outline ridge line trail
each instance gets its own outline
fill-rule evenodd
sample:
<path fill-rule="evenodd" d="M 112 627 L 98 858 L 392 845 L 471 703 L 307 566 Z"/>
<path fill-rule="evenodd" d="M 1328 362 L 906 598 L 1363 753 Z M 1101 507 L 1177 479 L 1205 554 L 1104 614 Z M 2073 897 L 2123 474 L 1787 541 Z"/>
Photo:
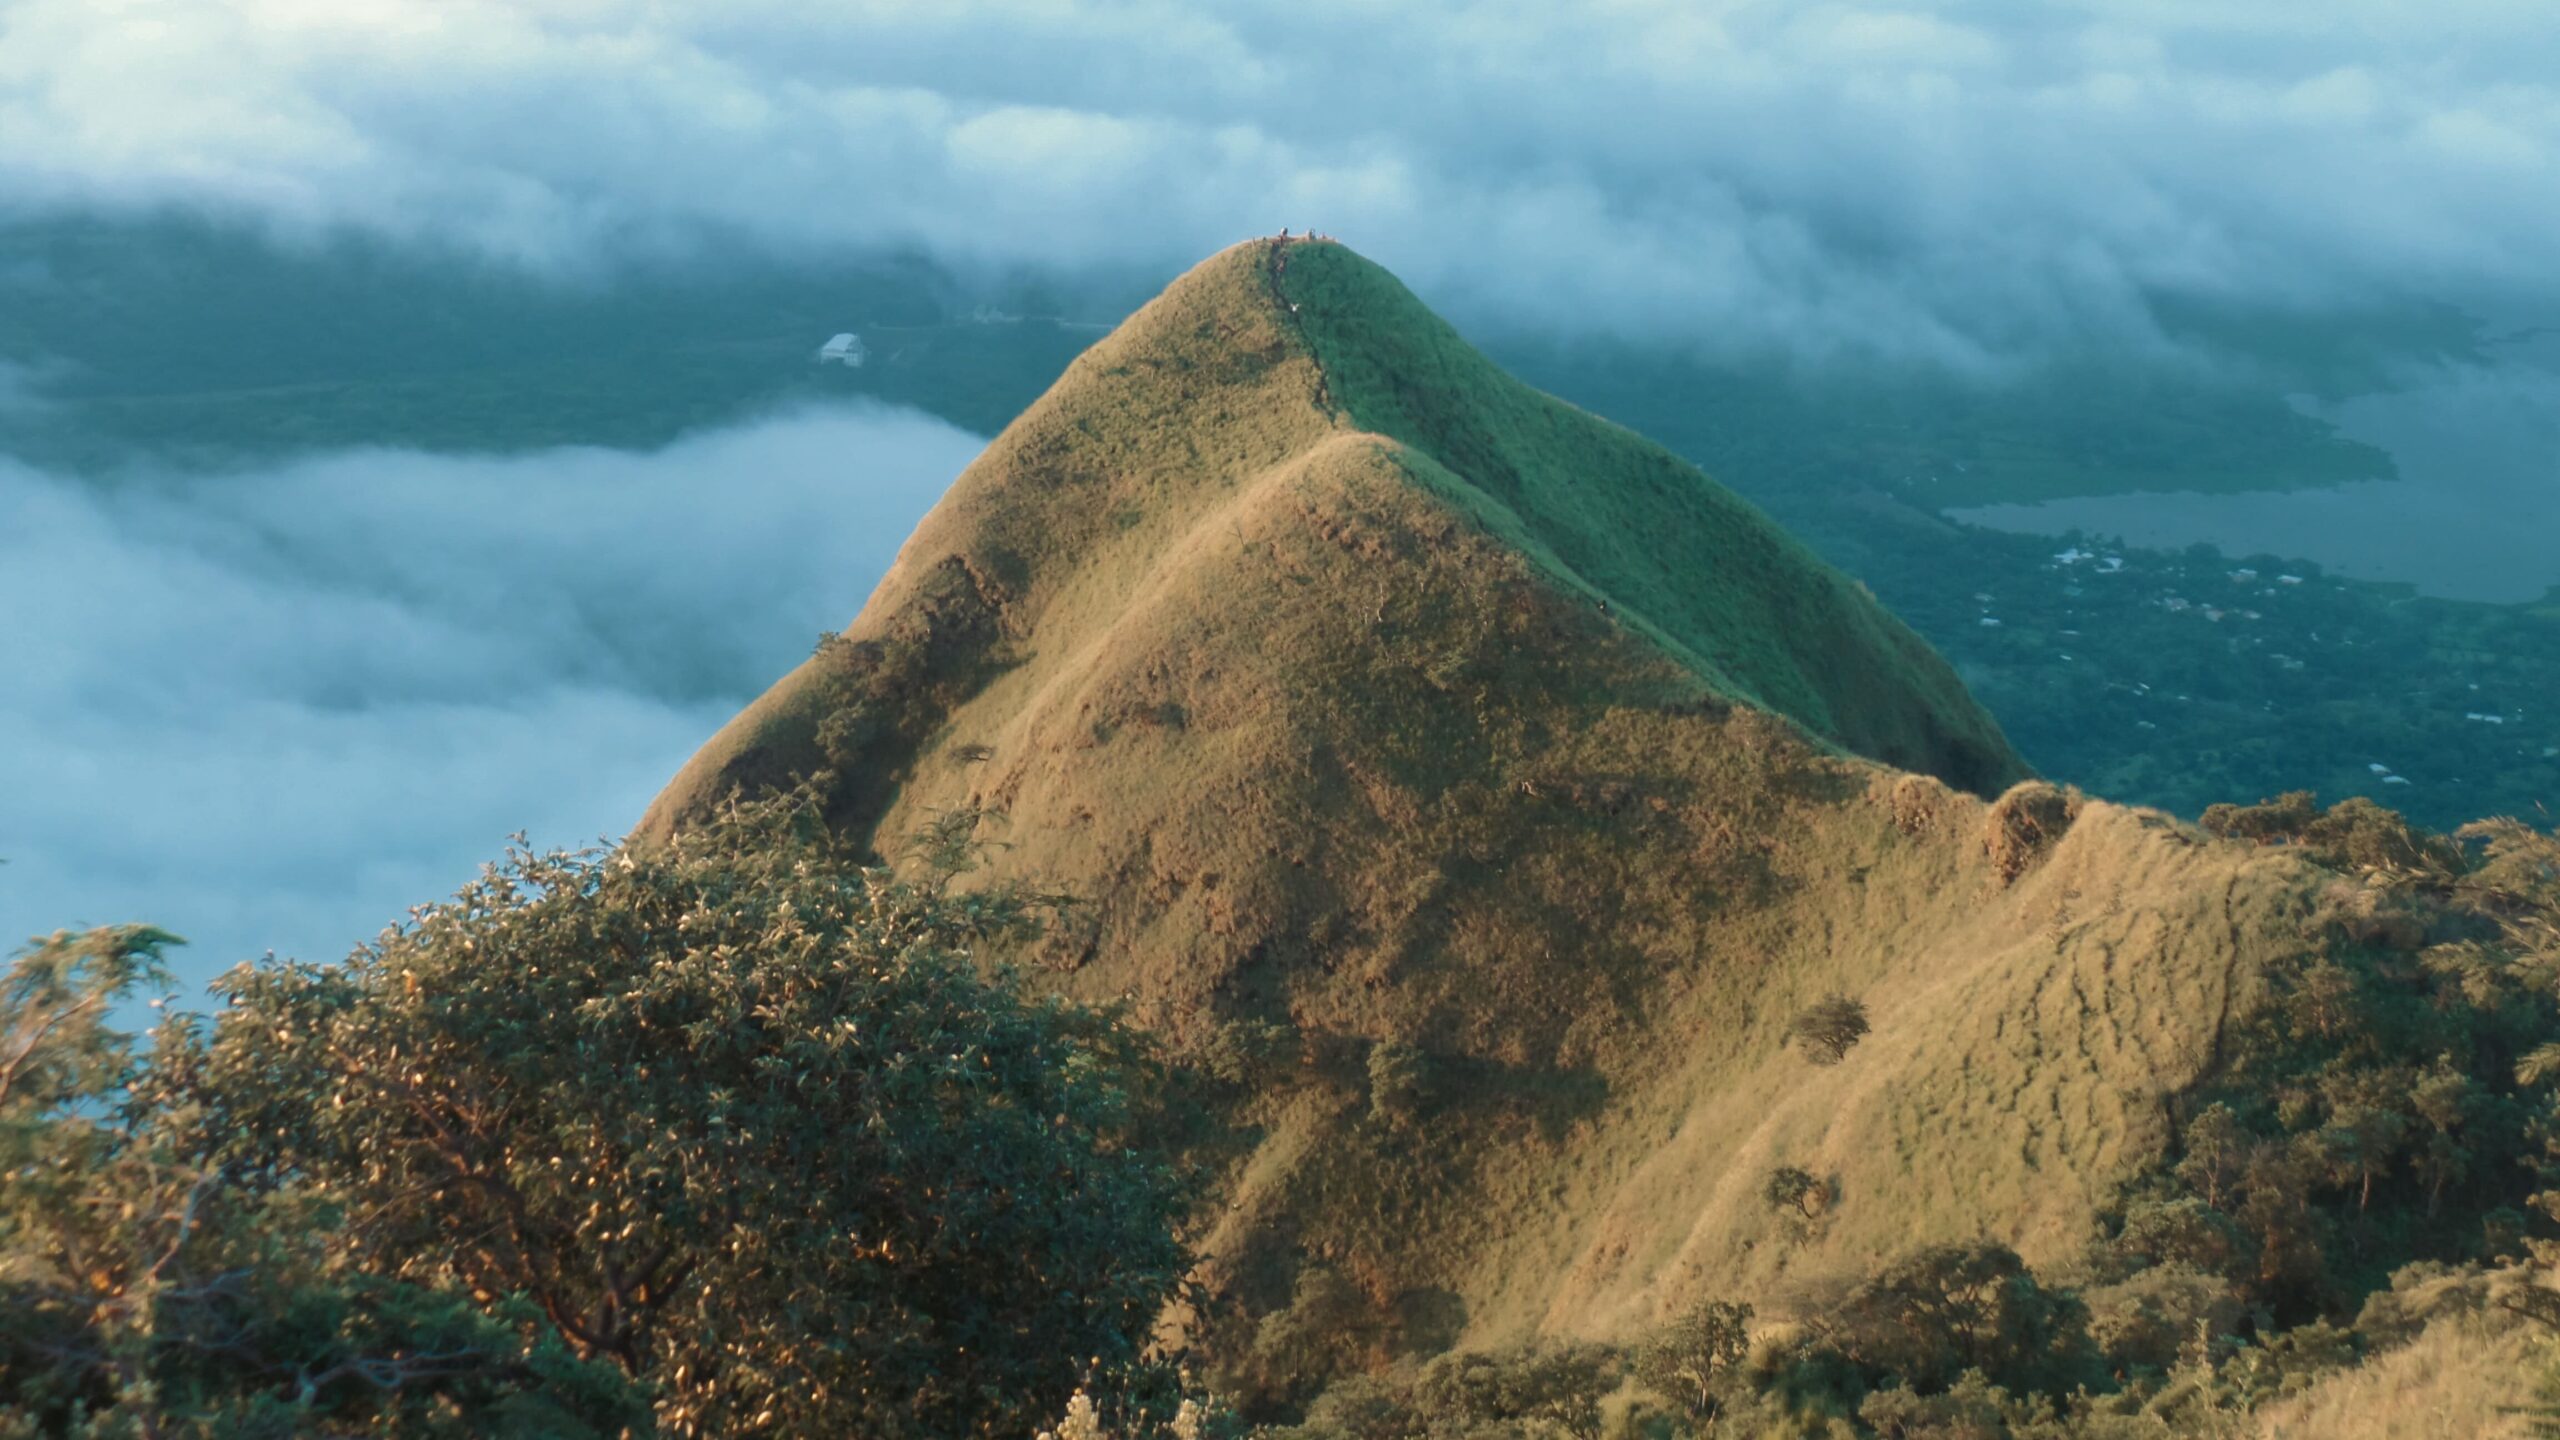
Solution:
<path fill-rule="evenodd" d="M 1285 277 L 1290 251 L 1296 244 L 1317 242 L 1293 240 L 1285 236 L 1269 239 L 1263 269 L 1278 320 L 1307 357 L 1316 378 L 1312 401 L 1327 420 L 1339 426 L 1346 425 L 1356 429 L 1356 422 L 1334 404 L 1330 392 L 1329 377 L 1323 358 L 1306 335 L 1297 303 L 1290 300 L 1285 287 Z"/>

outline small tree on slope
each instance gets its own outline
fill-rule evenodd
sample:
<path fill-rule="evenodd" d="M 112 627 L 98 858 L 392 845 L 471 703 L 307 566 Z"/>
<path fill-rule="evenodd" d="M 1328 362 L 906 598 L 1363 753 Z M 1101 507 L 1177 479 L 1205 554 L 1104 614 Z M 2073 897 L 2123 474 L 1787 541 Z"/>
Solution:
<path fill-rule="evenodd" d="M 1633 1367 L 1636 1379 L 1678 1406 L 1693 1419 L 1712 1420 L 1718 1410 L 1718 1384 L 1748 1353 L 1752 1306 L 1721 1301 L 1704 1301 L 1690 1309 L 1647 1340 L 1636 1352 Z"/>
<path fill-rule="evenodd" d="M 1855 999 L 1833 993 L 1797 1015 L 1790 1024 L 1789 1035 L 1816 1065 L 1837 1065 L 1871 1030 L 1865 1006 Z"/>

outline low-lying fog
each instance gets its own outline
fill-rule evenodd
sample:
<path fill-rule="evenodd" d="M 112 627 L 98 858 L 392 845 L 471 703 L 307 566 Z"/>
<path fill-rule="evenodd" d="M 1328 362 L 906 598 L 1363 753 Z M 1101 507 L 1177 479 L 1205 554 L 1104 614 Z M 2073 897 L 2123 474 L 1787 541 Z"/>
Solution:
<path fill-rule="evenodd" d="M 376 450 L 334 453 L 255 473 L 140 475 L 74 482 L 0 459 L 0 699 L 0 931 L 16 939 L 65 927 L 144 920 L 189 937 L 178 966 L 190 986 L 263 951 L 333 960 L 418 904 L 446 896 L 522 828 L 537 846 L 574 846 L 621 834 L 703 738 L 858 610 L 911 528 L 983 441 L 913 412 L 870 407 L 803 411 L 703 434 L 648 454 L 578 448 L 490 459 Z"/>

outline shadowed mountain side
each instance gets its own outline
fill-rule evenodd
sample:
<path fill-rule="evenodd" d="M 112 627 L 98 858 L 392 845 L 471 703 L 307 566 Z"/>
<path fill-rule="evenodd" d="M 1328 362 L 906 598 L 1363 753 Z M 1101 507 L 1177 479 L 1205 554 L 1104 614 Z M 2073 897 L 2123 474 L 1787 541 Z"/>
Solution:
<path fill-rule="evenodd" d="M 2070 1249 L 2119 1182 L 2169 1144 L 2163 1101 L 2210 1069 L 2219 1020 L 2293 938 L 2315 876 L 2299 863 L 2031 783 L 1986 802 L 2023 769 L 1936 658 L 1854 587 L 1710 483 L 1634 437 L 1514 385 L 1477 360 L 1382 273 L 1335 247 L 1252 243 L 1208 261 L 1090 353 L 952 487 L 853 626 L 722 731 L 659 800 L 639 836 L 661 833 L 733 790 L 825 773 L 833 819 L 893 858 L 928 827 L 973 827 L 991 877 L 1061 889 L 1084 900 L 1023 958 L 1064 994 L 1118 1000 L 1225 1076 L 1213 1100 L 1256 1134 L 1204 1236 L 1210 1280 L 1240 1301 L 1213 1344 L 1230 1355 L 1321 1266 L 1366 1307 L 1359 1364 L 1388 1353 L 1543 1333 L 1629 1335 L 1678 1302 L 1743 1282 L 1847 1272 L 1902 1244 L 1998 1232 L 2034 1259 Z M 1876 1030 L 1840 1067 L 1817 1070 L 1782 1045 L 1789 1017 L 1830 990 L 1864 996 Z M 1824 1216 L 1785 1236 L 1756 1192 L 1774 1164 L 1814 1168 L 1837 1189 Z M 1854 745 L 1943 777 L 1904 773 L 1845 751 Z"/>

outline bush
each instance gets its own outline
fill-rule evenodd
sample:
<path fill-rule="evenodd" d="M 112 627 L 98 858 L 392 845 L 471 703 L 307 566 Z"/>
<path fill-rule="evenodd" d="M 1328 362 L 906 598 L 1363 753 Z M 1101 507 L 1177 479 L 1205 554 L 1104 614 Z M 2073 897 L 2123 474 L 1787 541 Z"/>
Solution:
<path fill-rule="evenodd" d="M 1764 1184 L 1763 1199 L 1769 1207 L 1807 1221 L 1819 1218 L 1829 1206 L 1830 1192 L 1828 1185 L 1807 1171 L 1795 1166 L 1781 1166 L 1772 1170 Z"/>
<path fill-rule="evenodd" d="M 1023 998 L 1009 977 L 974 966 L 970 946 L 1025 930 L 1033 917 L 1002 891 L 952 895 L 857 867 L 798 810 L 771 804 L 661 845 L 604 855 L 518 853 L 342 964 L 243 968 L 218 984 L 227 1001 L 193 1083 L 218 1160 L 265 1185 L 318 1184 L 347 1205 L 351 1262 L 402 1281 L 529 1299 L 581 1356 L 609 1361 L 657 1388 L 660 1425 L 675 1433 L 1018 1435 L 1055 1416 L 1089 1369 L 1133 1362 L 1186 1264 L 1171 1232 L 1190 1188 L 1138 1135 L 1153 1109 L 1156 1065 L 1140 1039 L 1108 1016 Z"/>
<path fill-rule="evenodd" d="M 1944 1390 L 1967 1370 L 1978 1370 L 1997 1383 L 2021 1392 L 2059 1392 L 2093 1376 L 2085 1310 L 2075 1296 L 2043 1288 L 2015 1253 L 1995 1243 L 1935 1246 L 1910 1254 L 1858 1285 L 1812 1328 L 1818 1347 L 1834 1351 L 1877 1381 L 1899 1381 L 1924 1394 Z"/>
<path fill-rule="evenodd" d="M 1799 1044 L 1809 1059 L 1818 1065 L 1837 1065 L 1872 1029 L 1864 1005 L 1855 999 L 1833 993 L 1797 1015 L 1789 1024 L 1789 1037 Z"/>
<path fill-rule="evenodd" d="M 281 1437 L 306 1434 L 565 1437 L 611 1435 L 647 1422 L 642 1394 L 612 1365 L 579 1360 L 531 1306 L 507 1299 L 483 1307 L 465 1294 L 350 1268 L 340 1207 L 298 1186 L 260 1190 L 191 1151 L 184 1110 L 167 1104 L 159 1066 L 184 1073 L 199 1059 L 189 1027 L 169 1024 L 148 1056 L 105 1022 L 113 1004 L 139 989 L 166 983 L 158 956 L 175 938 L 140 926 L 52 936 L 19 955 L 0 984 L 0 1217 L 0 1435 Z"/>
<path fill-rule="evenodd" d="M 2304 1391 L 2326 1374 L 2356 1364 L 2361 1355 L 2352 1332 L 2323 1322 L 2316 1322 L 2269 1336 L 2260 1344 L 2240 1347 L 2221 1362 L 2216 1371 L 2216 1386 L 2230 1403 L 2247 1409 Z"/>
<path fill-rule="evenodd" d="M 1184 1392 L 1177 1378 L 1155 1365 L 1138 1386 L 1099 1394 L 1081 1387 L 1071 1396 L 1056 1426 L 1037 1432 L 1036 1440 L 1224 1440 L 1244 1433 L 1234 1416 Z"/>
<path fill-rule="evenodd" d="M 1993 803 L 1986 817 L 1983 847 L 2003 885 L 2014 883 L 2062 838 L 2076 818 L 2080 804 L 2076 796 L 2041 781 L 2022 781 Z"/>
<path fill-rule="evenodd" d="M 1429 1057 L 1418 1047 L 1399 1040 L 1384 1040 L 1372 1046 L 1366 1059 L 1371 1113 L 1393 1124 L 1408 1124 L 1419 1117 L 1428 1101 L 1432 1078 Z"/>
<path fill-rule="evenodd" d="M 1859 1419 L 1881 1440 L 2009 1440 L 2019 1425 L 2050 1416 L 2049 1406 L 2041 1414 L 1977 1371 L 1968 1371 L 1944 1392 L 1926 1396 L 1904 1385 L 1870 1394 L 1858 1408 Z"/>
<path fill-rule="evenodd" d="M 1211 1377 L 1218 1390 L 1253 1405 L 1267 1407 L 1296 1402 L 1349 1365 L 1366 1337 L 1378 1327 L 1378 1311 L 1366 1294 L 1330 1267 L 1311 1263 L 1296 1274 L 1289 1305 L 1263 1316 L 1254 1328 L 1252 1341 L 1238 1362 Z"/>
<path fill-rule="evenodd" d="M 2231 1285 L 2221 1276 L 2179 1262 L 2149 1268 L 2115 1284 L 2091 1288 L 2082 1297 L 2089 1313 L 2088 1330 L 2091 1341 L 2112 1365 L 2166 1371 L 2200 1335 L 2215 1340 L 2238 1332 L 2243 1309 Z"/>
<path fill-rule="evenodd" d="M 1229 1020 L 1214 1025 L 1185 1059 L 1190 1066 L 1211 1083 L 1242 1091 L 1262 1088 L 1287 1071 L 1294 1062 L 1300 1042 L 1299 1034 L 1287 1024 L 1255 1020 Z"/>
<path fill-rule="evenodd" d="M 2403 816 L 2364 797 L 2350 797 L 2322 813 L 2310 792 L 2291 792 L 2254 806 L 2218 804 L 2207 807 L 2200 820 L 2204 829 L 2221 836 L 2264 844 L 2302 845 L 2320 863 L 2343 872 L 2379 872 L 2449 876 L 2463 867 L 2459 850 L 2448 838 L 2412 826 Z"/>
<path fill-rule="evenodd" d="M 1616 1355 L 1600 1346 L 1574 1346 L 1560 1349 L 1497 1354 L 1464 1353 L 1441 1356 L 1423 1368 L 1415 1388 L 1417 1414 L 1431 1433 L 1462 1433 L 1504 1422 L 1525 1422 L 1582 1440 L 1599 1435 L 1602 1399 L 1619 1386 Z"/>
<path fill-rule="evenodd" d="M 2129 1203 L 2117 1233 L 2101 1248 L 2101 1270 L 2120 1279 L 2150 1265 L 2176 1265 L 2225 1276 L 2247 1272 L 2252 1252 L 2238 1223 L 2197 1196 L 2183 1196 L 2170 1199 L 2144 1199 Z"/>
<path fill-rule="evenodd" d="M 1637 1379 L 1694 1419 L 1713 1420 L 1719 1408 L 1720 1394 L 1728 1375 L 1748 1353 L 1752 1306 L 1712 1300 L 1699 1303 L 1649 1338 L 1635 1353 L 1632 1368 Z"/>

